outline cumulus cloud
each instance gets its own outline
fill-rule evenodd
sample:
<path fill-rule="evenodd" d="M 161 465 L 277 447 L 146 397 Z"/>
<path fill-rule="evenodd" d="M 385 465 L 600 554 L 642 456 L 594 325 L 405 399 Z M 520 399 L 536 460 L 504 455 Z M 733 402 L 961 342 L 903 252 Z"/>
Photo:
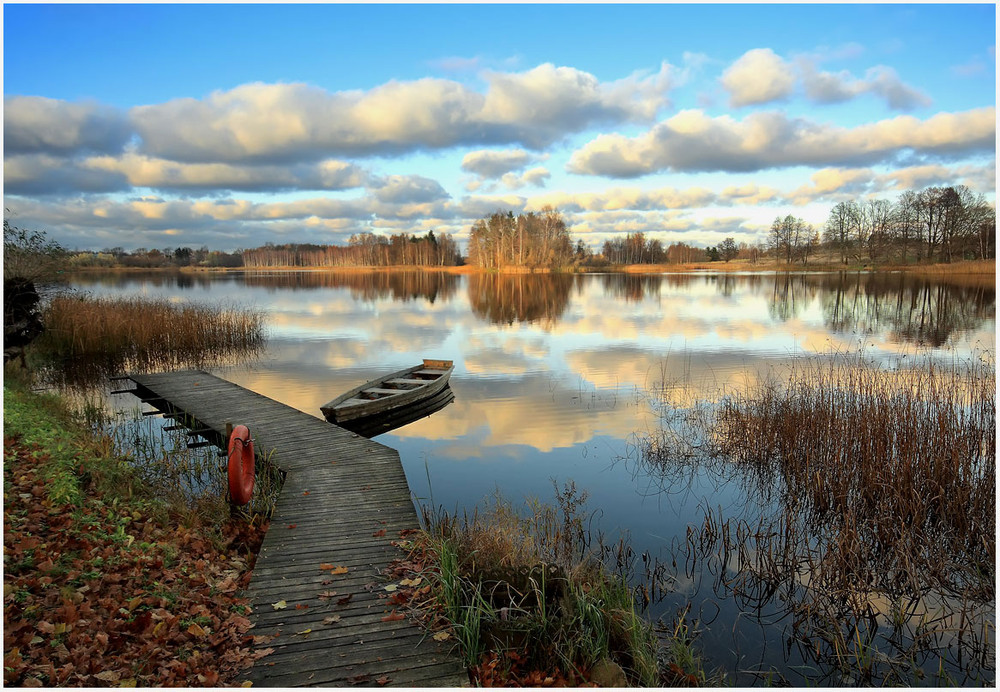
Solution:
<path fill-rule="evenodd" d="M 780 198 L 781 193 L 773 187 L 757 185 L 754 182 L 742 185 L 725 187 L 718 195 L 718 203 L 728 205 L 758 205 L 776 201 Z"/>
<path fill-rule="evenodd" d="M 482 218 L 498 211 L 511 211 L 516 215 L 525 211 L 526 199 L 520 195 L 510 194 L 506 195 L 480 195 L 463 197 L 455 207 L 455 212 L 459 217 L 470 220 Z"/>
<path fill-rule="evenodd" d="M 893 68 L 881 64 L 867 70 L 863 79 L 855 78 L 847 69 L 835 72 L 817 70 L 816 61 L 832 58 L 834 54 L 804 54 L 797 57 L 794 65 L 767 48 L 749 50 L 724 71 L 720 82 L 729 95 L 732 108 L 786 100 L 800 83 L 807 99 L 816 103 L 825 104 L 842 102 L 870 93 L 884 100 L 891 109 L 905 111 L 930 104 L 931 100 L 925 93 L 904 83 Z"/>
<path fill-rule="evenodd" d="M 485 94 L 454 81 L 428 78 L 406 82 L 392 81 L 367 91 L 330 92 L 307 84 L 246 84 L 227 91 L 216 91 L 201 99 L 186 98 L 134 108 L 129 116 L 142 141 L 143 154 L 187 162 L 258 162 L 346 155 L 387 155 L 464 145 L 521 144 L 534 150 L 597 124 L 650 121 L 665 103 L 672 69 L 665 62 L 655 74 L 636 73 L 618 81 L 602 82 L 592 75 L 577 69 L 544 64 L 522 73 L 484 72 Z"/>
<path fill-rule="evenodd" d="M 995 161 L 988 164 L 978 165 L 948 166 L 940 164 L 918 165 L 880 172 L 872 168 L 845 168 L 829 167 L 814 172 L 810 177 L 810 183 L 781 195 L 782 202 L 802 206 L 821 200 L 831 203 L 875 196 L 906 190 L 918 190 L 930 186 L 946 186 L 963 184 L 974 190 L 986 193 L 995 189 Z"/>
<path fill-rule="evenodd" d="M 6 153 L 30 153 L 63 154 L 82 151 L 89 152 L 115 153 L 121 151 L 133 134 L 124 114 L 115 108 L 92 102 L 75 103 L 35 96 L 14 96 L 4 99 L 4 148 Z"/>
<path fill-rule="evenodd" d="M 789 203 L 798 206 L 803 206 L 820 199 L 824 199 L 834 202 L 857 198 L 877 187 L 877 174 L 870 168 L 845 168 L 829 167 L 814 172 L 810 177 L 810 183 L 802 186 L 788 193 L 786 198 Z"/>
<path fill-rule="evenodd" d="M 731 106 L 736 107 L 765 103 L 786 98 L 792 93 L 795 82 L 795 75 L 792 66 L 767 47 L 749 50 L 727 69 L 719 80 L 729 94 Z"/>
<path fill-rule="evenodd" d="M 550 172 L 546 167 L 539 166 L 528 170 L 520 175 L 510 173 L 503 176 L 502 180 L 508 189 L 514 190 L 522 187 L 529 186 L 542 187 L 551 176 Z"/>
<path fill-rule="evenodd" d="M 521 170 L 530 163 L 539 160 L 538 156 L 522 149 L 509 149 L 500 151 L 490 150 L 482 150 L 470 152 L 464 156 L 460 166 L 462 170 L 476 175 L 482 178 L 494 179 L 502 177 L 505 173 Z"/>
<path fill-rule="evenodd" d="M 981 165 L 966 165 L 954 167 L 939 165 L 924 165 L 907 167 L 891 171 L 877 176 L 883 190 L 896 190 L 919 189 L 929 186 L 944 186 L 963 184 L 974 190 L 986 193 L 996 190 L 996 159 Z"/>
<path fill-rule="evenodd" d="M 710 117 L 699 110 L 683 111 L 633 139 L 616 134 L 599 136 L 574 153 L 567 166 L 569 172 L 616 177 L 633 177 L 660 171 L 720 171 L 743 172 L 800 165 L 826 166 L 831 165 L 869 164 L 891 160 L 907 150 L 922 156 L 948 157 L 977 152 L 992 152 L 995 148 L 995 106 L 955 113 L 940 113 L 925 120 L 903 116 L 849 128 L 819 123 L 774 112 L 756 112 L 739 121 L 728 116 Z"/>
<path fill-rule="evenodd" d="M 450 196 L 437 181 L 417 175 L 404 176 L 392 174 L 373 183 L 371 187 L 377 200 L 384 203 L 400 204 L 423 203 L 438 201 L 450 198 Z"/>
<path fill-rule="evenodd" d="M 890 108 L 894 110 L 911 110 L 917 107 L 930 105 L 931 100 L 926 94 L 903 83 L 894 69 L 886 66 L 877 66 L 866 71 L 866 79 L 864 83 L 864 91 L 872 93 L 884 99 Z"/>
<path fill-rule="evenodd" d="M 670 187 L 646 190 L 638 188 L 613 188 L 600 193 L 574 193 L 558 192 L 536 196 L 529 199 L 526 208 L 530 211 L 539 211 L 547 206 L 568 212 L 587 212 L 633 210 L 666 210 L 700 208 L 717 202 L 716 194 L 704 188 L 691 188 L 680 190 Z"/>
<path fill-rule="evenodd" d="M 544 186 L 552 173 L 546 168 L 539 165 L 521 173 L 529 163 L 546 160 L 548 155 L 533 154 L 520 148 L 501 151 L 483 150 L 471 152 L 464 157 L 461 166 L 462 170 L 474 174 L 477 178 L 466 184 L 466 189 L 470 191 L 495 191 L 501 187 L 513 191 L 528 186 Z"/>
<path fill-rule="evenodd" d="M 858 81 L 846 70 L 835 73 L 823 71 L 818 71 L 810 65 L 803 67 L 803 75 L 802 82 L 807 98 L 815 103 L 826 104 L 844 102 L 857 96 L 862 90 Z"/>
<path fill-rule="evenodd" d="M 337 190 L 342 190 L 365 186 L 371 178 L 367 172 L 354 164 L 336 160 L 305 164 L 275 165 L 237 165 L 222 163 L 182 163 L 128 152 L 117 156 L 108 155 L 65 157 L 43 154 L 7 155 L 4 162 L 5 185 L 8 192 L 15 194 L 40 194 L 59 195 L 68 193 L 124 191 L 130 188 L 147 188 L 163 191 L 182 191 L 191 194 L 217 194 L 224 191 Z"/>
<path fill-rule="evenodd" d="M 60 195 L 83 192 L 87 193 L 125 191 L 130 187 L 125 175 L 116 171 L 94 171 L 83 169 L 63 157 L 44 153 L 18 154 L 4 153 L 4 193 L 18 195 Z"/>
<path fill-rule="evenodd" d="M 356 165 L 344 161 L 328 160 L 313 164 L 298 164 L 286 166 L 268 165 L 235 165 L 223 163 L 183 163 L 131 153 L 118 157 L 107 156 L 86 158 L 79 163 L 80 169 L 122 174 L 131 186 L 167 190 L 207 191 L 234 190 L 252 191 L 257 190 L 342 190 L 362 186 L 369 180 L 368 174 Z"/>

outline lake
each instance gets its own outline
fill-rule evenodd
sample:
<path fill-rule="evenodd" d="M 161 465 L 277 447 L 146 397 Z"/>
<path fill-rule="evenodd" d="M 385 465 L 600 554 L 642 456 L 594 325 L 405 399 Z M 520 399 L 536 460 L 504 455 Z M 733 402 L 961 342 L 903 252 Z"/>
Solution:
<path fill-rule="evenodd" d="M 587 494 L 594 525 L 611 540 L 625 533 L 634 552 L 669 566 L 690 525 L 707 506 L 738 514 L 746 504 L 741 483 L 728 483 L 706 471 L 667 477 L 650 470 L 637 456 L 637 443 L 660 427 L 652 389 L 660 390 L 667 405 L 677 408 L 780 371 L 795 360 L 863 350 L 866 356 L 893 368 L 922 356 L 946 362 L 995 353 L 995 286 L 992 278 L 944 282 L 900 274 L 719 274 L 457 275 L 437 272 L 359 273 L 288 272 L 238 273 L 94 274 L 72 277 L 72 287 L 98 295 L 143 295 L 180 301 L 253 307 L 267 314 L 269 341 L 260 359 L 253 364 L 213 368 L 213 373 L 319 418 L 319 406 L 356 384 L 429 358 L 454 360 L 454 403 L 430 417 L 376 438 L 400 453 L 409 484 L 419 502 L 452 511 L 471 509 L 496 493 L 517 502 L 528 496 L 552 502 L 555 489 L 570 481 Z M 661 579 L 666 594 L 649 605 L 650 617 L 669 620 L 688 601 L 700 616 L 698 643 L 710 668 L 721 667 L 737 685 L 760 684 L 760 672 L 775 670 L 794 684 L 803 684 L 803 653 L 788 643 L 790 621 L 779 609 L 749 612 L 736 601 L 720 602 L 713 596 L 712 575 L 687 574 L 682 564 Z"/>

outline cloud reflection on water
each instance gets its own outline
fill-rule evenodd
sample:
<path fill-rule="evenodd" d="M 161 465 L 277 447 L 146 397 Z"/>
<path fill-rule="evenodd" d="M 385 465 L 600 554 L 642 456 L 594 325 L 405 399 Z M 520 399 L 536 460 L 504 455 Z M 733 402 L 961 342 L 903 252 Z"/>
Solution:
<path fill-rule="evenodd" d="M 76 283 L 94 292 L 163 294 L 170 299 L 250 304 L 267 312 L 271 342 L 261 362 L 251 368 L 229 368 L 223 376 L 316 416 L 320 405 L 354 385 L 427 356 L 454 359 L 456 402 L 445 410 L 394 433 L 399 436 L 441 440 L 471 457 L 503 445 L 523 445 L 542 452 L 581 444 L 602 434 L 622 439 L 655 423 L 644 397 L 659 382 L 688 382 L 696 386 L 671 388 L 665 398 L 673 406 L 687 407 L 706 392 L 742 386 L 792 356 L 854 349 L 864 343 L 871 352 L 895 355 L 946 344 L 956 353 L 995 348 L 995 290 L 991 285 L 955 286 L 902 275 L 471 275 L 391 273 L 273 273 L 182 276 L 171 282 L 170 275 L 87 275 Z M 472 436 L 476 445 L 457 444 Z"/>

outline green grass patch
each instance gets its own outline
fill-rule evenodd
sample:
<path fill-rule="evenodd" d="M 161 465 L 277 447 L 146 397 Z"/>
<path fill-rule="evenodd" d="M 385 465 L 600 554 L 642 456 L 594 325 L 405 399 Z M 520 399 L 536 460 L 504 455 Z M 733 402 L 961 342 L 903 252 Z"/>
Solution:
<path fill-rule="evenodd" d="M 586 499 L 572 484 L 557 493 L 557 506 L 530 501 L 519 511 L 499 495 L 485 508 L 461 517 L 424 510 L 425 530 L 417 542 L 434 568 L 437 601 L 475 681 L 479 685 L 579 685 L 591 682 L 613 686 L 654 686 L 663 683 L 658 662 L 658 640 L 651 624 L 641 616 L 633 590 L 622 577 L 607 572 L 590 550 L 583 509 Z"/>
<path fill-rule="evenodd" d="M 33 394 L 22 388 L 4 383 L 4 435 L 14 437 L 23 445 L 31 448 L 37 469 L 46 481 L 46 495 L 52 503 L 79 505 L 91 488 L 98 493 L 113 491 L 117 497 L 132 499 L 138 491 L 131 469 L 122 460 L 98 454 L 99 445 L 90 433 L 74 416 L 59 397 L 53 395 Z M 8 447 L 5 443 L 5 462 Z"/>

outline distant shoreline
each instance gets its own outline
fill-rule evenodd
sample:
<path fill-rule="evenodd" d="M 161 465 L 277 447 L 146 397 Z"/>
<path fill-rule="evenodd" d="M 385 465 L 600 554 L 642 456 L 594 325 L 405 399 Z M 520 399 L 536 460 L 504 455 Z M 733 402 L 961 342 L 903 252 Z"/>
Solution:
<path fill-rule="evenodd" d="M 641 264 L 570 268 L 562 271 L 543 268 L 533 270 L 525 267 L 511 267 L 498 270 L 481 268 L 469 265 L 457 266 L 355 266 L 333 267 L 322 266 L 300 267 L 295 266 L 257 267 L 156 267 L 151 268 L 133 267 L 83 267 L 65 271 L 68 273 L 141 273 L 146 272 L 185 273 L 270 272 L 327 272 L 331 273 L 418 272 L 436 272 L 452 274 L 505 274 L 509 275 L 563 273 L 568 274 L 603 273 L 652 274 L 701 272 L 708 273 L 759 272 L 775 273 L 812 271 L 833 272 L 900 272 L 940 276 L 953 275 L 996 275 L 996 261 L 991 260 L 968 260 L 945 264 L 917 265 L 890 265 L 878 266 L 856 265 L 846 266 L 828 263 L 816 263 L 805 266 L 780 264 L 770 261 L 753 264 L 745 260 L 656 265 Z"/>

